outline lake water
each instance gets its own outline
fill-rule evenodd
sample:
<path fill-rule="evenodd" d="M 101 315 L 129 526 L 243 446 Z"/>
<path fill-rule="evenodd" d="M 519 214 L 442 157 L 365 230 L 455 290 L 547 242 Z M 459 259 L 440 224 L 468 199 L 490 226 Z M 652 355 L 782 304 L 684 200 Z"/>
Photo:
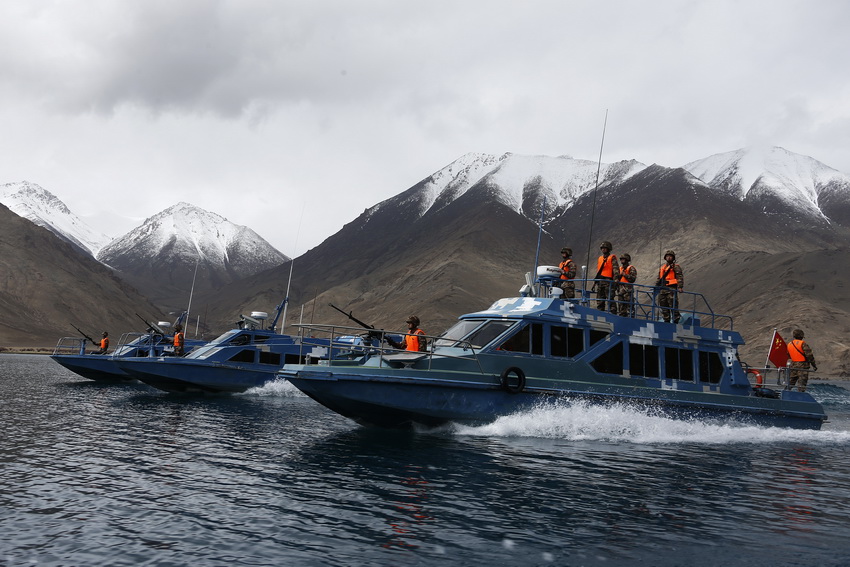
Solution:
<path fill-rule="evenodd" d="M 162 393 L 141 384 L 103 385 L 76 376 L 44 356 L 0 355 L 0 565 L 84 566 L 401 565 L 850 565 L 850 382 L 815 382 L 809 390 L 825 405 L 831 421 L 820 431 L 713 426 L 650 417 L 624 408 L 571 407 L 512 417 L 481 428 L 460 427 L 428 432 L 402 432 L 362 428 L 306 398 L 289 384 L 277 383 L 238 396 L 181 396 Z"/>

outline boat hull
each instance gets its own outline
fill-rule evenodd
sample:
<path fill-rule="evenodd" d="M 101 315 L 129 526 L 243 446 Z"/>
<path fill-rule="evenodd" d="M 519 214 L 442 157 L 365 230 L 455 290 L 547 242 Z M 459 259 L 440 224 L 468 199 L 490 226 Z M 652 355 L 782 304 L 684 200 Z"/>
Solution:
<path fill-rule="evenodd" d="M 240 393 L 254 387 L 258 387 L 276 379 L 276 368 L 268 365 L 234 364 L 200 361 L 188 359 L 158 359 L 123 360 L 119 362 L 120 367 L 131 376 L 148 385 L 167 392 L 178 393 L 200 392 L 217 393 Z"/>
<path fill-rule="evenodd" d="M 286 366 L 280 374 L 307 395 L 334 411 L 365 425 L 399 428 L 421 425 L 432 427 L 452 422 L 473 425 L 490 423 L 501 417 L 549 404 L 567 404 L 577 401 L 602 405 L 625 404 L 655 415 L 678 419 L 714 420 L 746 424 L 819 430 L 825 418 L 818 404 L 806 401 L 808 395 L 791 392 L 776 393 L 777 397 L 717 394 L 642 386 L 577 383 L 566 382 L 554 388 L 551 384 L 533 386 L 533 378 L 524 390 L 516 393 L 507 391 L 500 385 L 499 377 L 476 375 L 437 377 L 433 376 L 403 376 L 401 372 L 383 373 L 374 370 L 361 372 Z"/>
<path fill-rule="evenodd" d="M 133 381 L 134 378 L 121 369 L 113 358 L 108 356 L 88 355 L 51 355 L 51 358 L 60 365 L 84 378 L 95 381 L 108 382 L 124 382 Z"/>

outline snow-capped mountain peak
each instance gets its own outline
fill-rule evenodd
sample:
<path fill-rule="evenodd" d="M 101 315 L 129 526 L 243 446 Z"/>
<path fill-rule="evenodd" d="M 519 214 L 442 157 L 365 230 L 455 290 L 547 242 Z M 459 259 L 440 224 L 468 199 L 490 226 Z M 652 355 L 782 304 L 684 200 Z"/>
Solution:
<path fill-rule="evenodd" d="M 520 155 L 509 153 L 499 156 L 469 153 L 428 177 L 422 189 L 423 193 L 428 196 L 422 201 L 422 215 L 434 205 L 443 206 L 460 197 L 473 187 L 483 183 L 498 190 L 497 197 L 506 205 L 517 211 L 522 210 L 528 188 L 533 187 L 544 193 L 548 200 L 550 209 L 569 207 L 583 194 L 595 188 L 599 171 L 599 186 L 603 186 L 616 179 L 621 181 L 646 168 L 644 164 L 634 161 L 605 164 L 563 156 Z"/>
<path fill-rule="evenodd" d="M 720 189 L 741 199 L 753 201 L 767 197 L 773 197 L 799 209 L 818 216 L 825 216 L 821 206 L 822 193 L 834 190 L 835 186 L 850 186 L 850 177 L 808 156 L 793 153 L 783 148 L 775 147 L 750 147 L 713 155 L 687 164 L 682 167 L 712 187 Z"/>
<path fill-rule="evenodd" d="M 106 247 L 98 257 L 104 260 L 131 248 L 144 257 L 155 256 L 166 250 L 213 264 L 225 265 L 232 261 L 231 256 L 237 246 L 241 254 L 251 258 L 251 263 L 258 262 L 266 267 L 286 262 L 288 258 L 275 249 L 249 228 L 232 223 L 222 216 L 185 202 L 180 202 L 145 220 L 143 224 Z"/>
<path fill-rule="evenodd" d="M 111 238 L 94 230 L 68 209 L 66 205 L 53 194 L 34 183 L 23 181 L 0 185 L 0 201 L 13 212 L 50 231 L 86 251 L 94 256 L 110 242 Z"/>

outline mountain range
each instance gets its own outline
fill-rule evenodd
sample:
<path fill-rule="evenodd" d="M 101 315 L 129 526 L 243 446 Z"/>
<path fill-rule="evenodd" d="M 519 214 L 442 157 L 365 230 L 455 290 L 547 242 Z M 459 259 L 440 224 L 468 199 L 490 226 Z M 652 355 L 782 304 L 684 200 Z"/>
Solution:
<path fill-rule="evenodd" d="M 198 294 L 196 312 L 204 313 L 205 327 L 215 334 L 229 327 L 238 312 L 253 309 L 268 311 L 286 295 L 289 272 L 293 273 L 286 323 L 315 321 L 344 324 L 346 319 L 327 304 L 332 303 L 362 319 L 388 329 L 402 329 L 405 316 L 418 313 L 427 332 L 437 334 L 462 313 L 485 308 L 499 297 L 516 295 L 540 250 L 538 264 L 557 264 L 561 246 L 571 246 L 578 265 L 594 264 L 601 239 L 614 242 L 614 253 L 629 252 L 639 271 L 638 283 L 654 283 L 664 250 L 674 249 L 685 271 L 686 289 L 706 295 L 715 312 L 735 316 L 735 326 L 750 343 L 741 352 L 759 366 L 774 327 L 787 337 L 793 327 L 805 328 L 824 373 L 840 374 L 850 372 L 850 346 L 846 341 L 850 298 L 844 290 L 838 262 L 850 242 L 850 177 L 815 160 L 776 147 L 763 150 L 748 149 L 714 155 L 676 168 L 643 164 L 630 160 L 605 165 L 567 157 L 467 154 L 390 199 L 372 206 L 318 246 L 298 258 L 228 283 L 221 281 Z M 130 273 L 136 263 L 151 272 L 177 271 L 177 266 L 150 262 L 149 252 L 169 247 L 162 239 L 150 238 L 151 249 L 115 242 L 125 261 L 118 274 Z M 116 268 L 117 260 L 106 254 L 108 246 L 97 256 Z"/>

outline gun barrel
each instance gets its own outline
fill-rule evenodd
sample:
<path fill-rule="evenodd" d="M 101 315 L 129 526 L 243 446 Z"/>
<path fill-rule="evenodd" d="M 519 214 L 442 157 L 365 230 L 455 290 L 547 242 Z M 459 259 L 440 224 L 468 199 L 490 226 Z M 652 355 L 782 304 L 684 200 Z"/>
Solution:
<path fill-rule="evenodd" d="M 351 314 L 353 313 L 347 313 L 343 310 L 336 306 L 331 303 L 327 304 L 331 307 L 347 316 L 349 319 L 358 324 L 362 327 L 370 330 L 374 330 L 376 328 L 372 325 L 369 325 L 358 319 Z"/>

